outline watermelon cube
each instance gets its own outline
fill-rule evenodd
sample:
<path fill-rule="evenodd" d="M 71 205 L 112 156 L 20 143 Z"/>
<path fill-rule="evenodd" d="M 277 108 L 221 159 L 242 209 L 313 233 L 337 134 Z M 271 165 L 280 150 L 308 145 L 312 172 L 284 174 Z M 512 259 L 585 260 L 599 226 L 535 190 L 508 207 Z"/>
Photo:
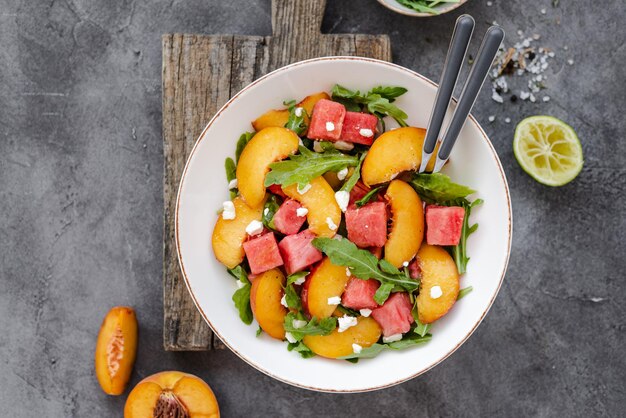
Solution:
<path fill-rule="evenodd" d="M 296 234 L 300 229 L 306 220 L 306 216 L 298 216 L 297 210 L 302 207 L 299 202 L 291 199 L 287 199 L 282 204 L 273 217 L 273 223 L 276 230 L 286 235 Z"/>
<path fill-rule="evenodd" d="M 262 273 L 276 267 L 283 265 L 283 261 L 275 238 L 274 233 L 270 232 L 254 238 L 243 243 L 243 247 L 252 273 L 257 274 Z"/>
<path fill-rule="evenodd" d="M 399 292 L 397 293 L 392 293 L 382 306 L 373 310 L 371 315 L 381 327 L 383 331 L 383 336 L 388 337 L 397 334 L 402 334 L 409 331 L 414 319 L 411 313 L 412 307 L 408 294 L 405 292 Z"/>
<path fill-rule="evenodd" d="M 465 211 L 463 207 L 448 207 L 444 206 L 428 205 L 425 212 L 426 226 L 426 240 L 429 245 L 434 245 L 451 246 L 458 245 L 460 241 Z"/>
<path fill-rule="evenodd" d="M 374 309 L 378 307 L 378 305 L 374 300 L 374 296 L 380 285 L 380 283 L 374 279 L 364 280 L 354 277 L 352 277 L 348 282 L 345 288 L 345 290 L 342 296 L 342 305 L 349 308 L 358 310 L 363 309 Z"/>
<path fill-rule="evenodd" d="M 416 258 L 408 265 L 409 273 L 410 277 L 415 280 L 421 280 L 422 274 L 420 263 L 418 258 Z"/>
<path fill-rule="evenodd" d="M 279 249 L 285 263 L 285 268 L 288 274 L 292 274 L 296 272 L 301 271 L 312 264 L 322 259 L 322 253 L 311 244 L 316 235 L 307 229 L 299 233 L 286 236 L 279 244 Z"/>
<path fill-rule="evenodd" d="M 287 197 L 284 193 L 281 186 L 277 184 L 275 184 L 268 186 L 269 193 L 270 192 L 283 198 L 285 198 Z"/>
<path fill-rule="evenodd" d="M 348 142 L 369 145 L 373 143 L 379 118 L 371 114 L 347 111 L 345 115 L 342 132 L 341 133 L 341 140 Z"/>
<path fill-rule="evenodd" d="M 345 214 L 346 222 L 346 226 L 348 233 L 348 239 L 361 248 L 370 247 L 383 247 L 387 239 L 387 212 L 385 203 L 381 202 L 372 202 L 360 208 L 354 207 L 348 209 Z"/>
<path fill-rule="evenodd" d="M 370 190 L 370 188 L 366 186 L 363 182 L 359 180 L 352 189 L 350 193 L 349 207 L 355 207 L 355 202 L 363 198 Z"/>
<path fill-rule="evenodd" d="M 319 140 L 337 141 L 340 139 L 346 111 L 345 107 L 341 104 L 327 99 L 321 99 L 314 106 L 307 134 L 307 138 Z"/>

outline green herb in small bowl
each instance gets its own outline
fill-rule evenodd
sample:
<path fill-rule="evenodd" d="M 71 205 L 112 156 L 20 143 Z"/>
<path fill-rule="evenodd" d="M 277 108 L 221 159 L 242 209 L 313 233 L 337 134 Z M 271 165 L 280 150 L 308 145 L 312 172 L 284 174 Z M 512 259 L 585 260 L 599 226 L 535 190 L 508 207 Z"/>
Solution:
<path fill-rule="evenodd" d="M 428 17 L 446 13 L 455 9 L 466 2 L 468 0 L 378 0 L 379 3 L 393 11 L 409 16 L 422 17 Z"/>

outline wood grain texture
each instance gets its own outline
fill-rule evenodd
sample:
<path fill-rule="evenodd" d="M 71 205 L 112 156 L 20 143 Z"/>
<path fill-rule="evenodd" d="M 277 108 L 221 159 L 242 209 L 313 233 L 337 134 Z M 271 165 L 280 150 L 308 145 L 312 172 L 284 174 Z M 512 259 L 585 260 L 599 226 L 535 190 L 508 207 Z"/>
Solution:
<path fill-rule="evenodd" d="M 257 78 L 273 70 L 294 62 L 317 57 L 342 55 L 371 57 L 391 61 L 390 39 L 384 35 L 322 35 L 320 31 L 326 0 L 272 0 L 272 17 L 273 37 L 250 36 L 166 34 L 162 38 L 163 60 L 163 104 L 164 172 L 164 239 L 163 262 L 164 348 L 170 351 L 193 351 L 224 347 L 202 319 L 187 289 L 178 263 L 175 239 L 175 210 L 178 186 L 185 164 L 193 145 L 208 121 L 229 98 Z"/>

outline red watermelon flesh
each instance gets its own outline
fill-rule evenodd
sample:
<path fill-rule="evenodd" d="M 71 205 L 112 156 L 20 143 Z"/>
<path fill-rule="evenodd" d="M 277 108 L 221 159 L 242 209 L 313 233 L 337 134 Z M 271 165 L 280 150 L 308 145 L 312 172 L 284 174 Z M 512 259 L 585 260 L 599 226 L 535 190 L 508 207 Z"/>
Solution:
<path fill-rule="evenodd" d="M 342 297 L 342 305 L 349 308 L 358 310 L 363 309 L 374 309 L 378 307 L 378 304 L 374 301 L 373 297 L 380 285 L 380 283 L 374 279 L 364 280 L 354 277 L 352 277 L 348 282 Z"/>
<path fill-rule="evenodd" d="M 283 265 L 283 260 L 279 251 L 277 243 L 275 238 L 274 233 L 270 232 L 249 240 L 243 243 L 243 246 L 252 274 L 259 274 L 279 266 Z"/>
<path fill-rule="evenodd" d="M 317 102 L 313 109 L 309 127 L 307 133 L 307 137 L 311 139 L 321 140 L 336 141 L 340 139 L 346 111 L 345 107 L 341 104 L 327 99 L 322 99 Z M 332 130 L 328 130 L 328 124 L 331 124 Z"/>
<path fill-rule="evenodd" d="M 341 136 L 341 140 L 348 142 L 367 145 L 371 145 L 374 140 L 374 136 L 378 122 L 378 118 L 371 114 L 347 111 L 345 115 Z M 370 136 L 366 136 L 361 133 L 362 128 L 363 129 L 371 131 L 372 135 Z"/>
<path fill-rule="evenodd" d="M 405 333 L 409 331 L 414 319 L 411 313 L 412 307 L 408 294 L 404 292 L 392 293 L 382 306 L 373 310 L 371 316 L 376 320 L 383 330 L 383 334 L 386 338 L 392 335 Z"/>
<path fill-rule="evenodd" d="M 297 234 L 289 235 L 283 238 L 279 244 L 280 252 L 284 260 L 287 273 L 292 274 L 296 272 L 301 271 L 312 264 L 322 259 L 322 253 L 311 244 L 316 235 L 307 229 Z"/>
<path fill-rule="evenodd" d="M 286 235 L 296 234 L 300 229 L 306 220 L 306 216 L 297 216 L 297 209 L 302 207 L 299 202 L 291 199 L 287 199 L 282 204 L 273 217 L 273 223 L 276 230 Z"/>
<path fill-rule="evenodd" d="M 353 207 L 348 209 L 345 214 L 346 222 L 346 226 L 348 233 L 348 239 L 361 248 L 372 247 L 383 247 L 387 239 L 387 212 L 385 203 L 381 202 L 372 202 L 360 208 Z"/>
<path fill-rule="evenodd" d="M 458 245 L 460 241 L 465 211 L 463 207 L 457 207 L 453 206 L 449 207 L 445 206 L 428 205 L 425 212 L 426 226 L 426 240 L 429 245 L 434 245 L 451 246 Z"/>

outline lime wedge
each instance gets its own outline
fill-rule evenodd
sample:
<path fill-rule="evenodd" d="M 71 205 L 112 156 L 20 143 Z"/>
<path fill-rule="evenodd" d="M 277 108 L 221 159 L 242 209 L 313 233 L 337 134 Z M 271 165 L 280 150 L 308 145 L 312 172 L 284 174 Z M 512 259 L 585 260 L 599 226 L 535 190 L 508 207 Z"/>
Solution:
<path fill-rule="evenodd" d="M 573 180 L 581 172 L 583 165 L 583 151 L 579 140 L 574 130 L 568 125 L 559 119 L 549 116 L 532 116 L 521 121 L 516 127 L 513 144 L 514 155 L 524 171 L 540 183 L 550 186 L 561 186 Z"/>

